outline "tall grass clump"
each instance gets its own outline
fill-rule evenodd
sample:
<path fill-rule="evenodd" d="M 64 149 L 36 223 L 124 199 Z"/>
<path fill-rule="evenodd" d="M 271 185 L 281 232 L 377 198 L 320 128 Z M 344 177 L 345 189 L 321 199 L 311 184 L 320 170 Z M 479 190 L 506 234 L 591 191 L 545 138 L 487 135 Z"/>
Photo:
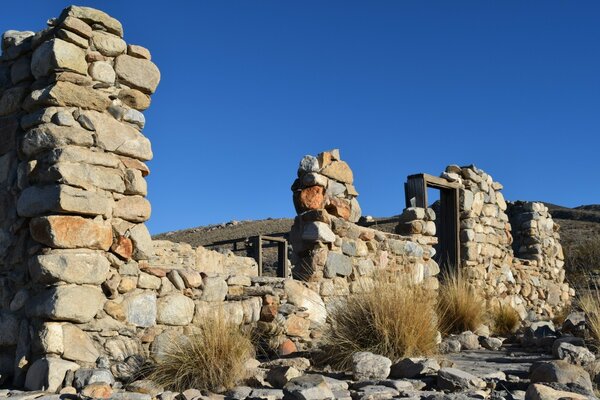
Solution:
<path fill-rule="evenodd" d="M 596 287 L 587 291 L 577 297 L 577 304 L 584 313 L 586 318 L 586 325 L 590 335 L 596 346 L 600 346 L 600 294 L 598 288 Z"/>
<path fill-rule="evenodd" d="M 440 329 L 444 334 L 458 333 L 469 330 L 474 331 L 485 321 L 485 302 L 468 281 L 464 273 L 457 268 L 452 268 L 442 273 L 439 291 L 437 309 L 440 322 Z"/>
<path fill-rule="evenodd" d="M 180 392 L 190 388 L 215 391 L 232 388 L 245 377 L 245 362 L 256 354 L 249 333 L 243 331 L 239 326 L 232 324 L 224 313 L 219 312 L 207 317 L 197 326 L 194 335 L 183 336 L 172 342 L 163 353 L 159 354 L 155 363 L 150 370 L 149 378 L 158 384 L 173 391 Z"/>
<path fill-rule="evenodd" d="M 501 336 L 508 336 L 514 333 L 519 327 L 521 320 L 520 315 L 511 305 L 501 304 L 491 310 L 492 328 L 494 334 Z"/>
<path fill-rule="evenodd" d="M 434 354 L 437 349 L 437 317 L 435 311 L 435 292 L 402 280 L 394 283 L 384 282 L 376 282 L 373 287 L 363 293 L 355 293 L 338 303 L 329 314 L 330 324 L 323 336 L 321 348 L 321 361 L 341 370 L 350 368 L 352 356 L 355 352 L 366 351 L 385 356 L 393 360 L 398 360 L 405 357 Z"/>
<path fill-rule="evenodd" d="M 565 243 L 563 247 L 565 255 L 565 268 L 568 280 L 571 285 L 577 289 L 588 289 L 590 286 L 590 274 L 592 274 L 600 272 L 600 236 L 594 236 L 585 240 L 579 242 Z"/>

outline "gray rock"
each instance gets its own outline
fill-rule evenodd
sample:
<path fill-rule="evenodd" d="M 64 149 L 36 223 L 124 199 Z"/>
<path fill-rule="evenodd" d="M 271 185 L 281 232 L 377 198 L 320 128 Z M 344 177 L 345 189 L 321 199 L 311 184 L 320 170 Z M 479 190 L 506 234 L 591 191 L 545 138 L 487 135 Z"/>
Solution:
<path fill-rule="evenodd" d="M 114 70 L 110 64 L 106 62 L 102 61 L 98 61 L 92 63 L 89 68 L 89 73 L 92 78 L 97 81 L 112 84 L 114 83 L 116 78 L 116 74 Z"/>
<path fill-rule="evenodd" d="M 556 349 L 557 359 L 565 360 L 572 364 L 579 365 L 585 365 L 595 361 L 595 355 L 591 351 L 586 348 L 582 346 L 577 346 L 573 344 L 566 342 L 561 342 Z"/>
<path fill-rule="evenodd" d="M 298 400 L 333 400 L 335 397 L 327 382 L 323 376 L 315 374 L 309 374 L 296 378 L 292 379 L 284 386 L 284 393 L 287 398 L 288 395 L 291 399 Z"/>
<path fill-rule="evenodd" d="M 238 386 L 233 388 L 226 392 L 227 399 L 228 398 L 232 400 L 244 400 L 249 397 L 253 389 L 251 387 L 245 386 Z"/>
<path fill-rule="evenodd" d="M 311 155 L 305 155 L 300 162 L 299 166 L 299 170 L 302 171 L 306 173 L 315 172 L 319 172 L 319 163 L 317 158 Z"/>
<path fill-rule="evenodd" d="M 88 334 L 72 324 L 66 324 L 62 326 L 63 334 L 63 346 L 64 350 L 62 356 L 65 359 L 78 362 L 95 363 L 100 354 Z"/>
<path fill-rule="evenodd" d="M 324 271 L 324 276 L 327 278 L 334 278 L 337 276 L 341 276 L 343 277 L 348 276 L 352 273 L 353 269 L 352 259 L 344 254 L 337 253 L 330 251 L 327 256 Z"/>
<path fill-rule="evenodd" d="M 221 277 L 217 276 L 218 277 L 204 277 L 202 287 L 203 291 L 200 299 L 204 301 L 216 302 L 224 300 L 228 292 L 228 286 L 225 280 Z"/>
<path fill-rule="evenodd" d="M 461 351 L 461 345 L 459 341 L 454 339 L 446 338 L 448 339 L 445 339 L 440 343 L 439 350 L 441 354 L 457 353 Z"/>
<path fill-rule="evenodd" d="M 406 378 L 410 379 L 422 375 L 428 375 L 435 374 L 440 368 L 440 366 L 436 360 L 432 358 L 406 358 L 391 366 L 390 377 L 398 379 Z"/>
<path fill-rule="evenodd" d="M 481 336 L 480 338 L 479 336 L 479 341 L 482 347 L 489 350 L 499 350 L 504 342 L 500 339 L 491 337 L 485 337 Z"/>
<path fill-rule="evenodd" d="M 110 263 L 103 255 L 97 252 L 81 250 L 62 250 L 59 252 L 53 252 L 49 254 L 38 255 L 30 259 L 29 264 L 29 271 L 32 281 L 47 284 L 61 282 L 80 284 L 85 284 L 100 285 L 107 279 Z"/>
<path fill-rule="evenodd" d="M 389 358 L 368 352 L 358 352 L 352 355 L 352 371 L 353 379 L 357 381 L 375 379 L 386 379 L 390 373 L 392 363 Z"/>
<path fill-rule="evenodd" d="M 84 323 L 90 321 L 102 308 L 106 299 L 100 288 L 96 287 L 71 285 L 62 285 L 64 286 L 51 287 L 29 300 L 27 308 L 30 316 L 52 320 L 65 321 L 69 321 L 77 323 Z"/>
<path fill-rule="evenodd" d="M 115 381 L 113 374 L 108 369 L 88 368 L 81 368 L 76 371 L 75 372 L 73 384 L 74 387 L 79 390 L 86 386 L 90 384 L 99 382 L 106 383 L 110 385 L 114 385 Z"/>
<path fill-rule="evenodd" d="M 531 383 L 552 383 L 554 382 L 566 385 L 570 387 L 573 386 L 582 388 L 589 393 L 593 393 L 593 388 L 589 373 L 579 366 L 573 365 L 564 360 L 555 360 L 557 361 L 541 362 L 533 364 L 530 370 L 530 379 Z"/>
<path fill-rule="evenodd" d="M 65 111 L 58 111 L 52 118 L 52 122 L 58 125 L 63 126 L 76 126 L 77 123 L 74 118 L 71 112 Z"/>
<path fill-rule="evenodd" d="M 300 371 L 293 367 L 285 366 L 280 367 L 276 367 L 268 371 L 266 375 L 265 380 L 269 383 L 274 387 L 280 389 L 284 387 L 291 379 L 296 378 L 302 375 Z"/>
<path fill-rule="evenodd" d="M 454 368 L 441 368 L 438 372 L 438 379 L 437 381 L 438 389 L 454 391 L 459 390 L 473 390 L 482 389 L 486 387 L 486 383 L 481 379 L 467 372 Z"/>
<path fill-rule="evenodd" d="M 117 35 L 121 37 L 123 36 L 123 29 L 121 24 L 118 20 L 99 10 L 90 7 L 72 6 L 68 6 L 61 14 L 59 18 L 60 21 L 64 20 L 67 16 L 70 16 L 81 20 L 91 25 L 98 24 L 105 28 L 109 32 Z"/>
<path fill-rule="evenodd" d="M 306 241 L 316 242 L 319 241 L 325 243 L 331 243 L 335 241 L 336 237 L 331 229 L 328 224 L 318 221 L 310 221 L 312 222 L 305 223 L 302 234 L 302 239 Z"/>
<path fill-rule="evenodd" d="M 68 370 L 75 371 L 80 367 L 78 364 L 58 358 L 41 358 L 34 362 L 28 370 L 26 375 L 25 386 L 26 390 L 45 390 L 49 392 L 56 392 L 62 384 Z"/>
<path fill-rule="evenodd" d="M 31 64 L 31 70 L 34 77 L 38 79 L 48 75 L 55 70 L 66 70 L 76 72 L 83 75 L 87 75 L 87 63 L 85 59 L 85 51 L 75 45 L 59 39 L 55 39 L 45 42 L 41 45 L 33 52 Z"/>
<path fill-rule="evenodd" d="M 251 393 L 249 394 L 248 399 L 255 400 L 280 400 L 284 398 L 284 391 L 280 389 L 259 388 L 255 389 L 252 389 Z"/>
<path fill-rule="evenodd" d="M 117 36 L 110 33 L 105 32 L 98 30 L 92 31 L 91 42 L 99 52 L 103 55 L 110 57 L 114 57 L 118 56 L 122 54 L 127 50 L 127 46 L 124 40 Z M 111 83 L 115 81 L 109 82 Z"/>
<path fill-rule="evenodd" d="M 466 331 L 456 336 L 456 338 L 459 342 L 461 344 L 461 348 L 465 350 L 475 350 L 480 348 L 479 340 L 479 336 L 475 334 L 470 331 Z"/>
<path fill-rule="evenodd" d="M 130 237 L 128 237 L 132 240 L 134 248 L 133 257 L 136 260 L 147 260 L 154 256 L 154 248 L 152 244 L 152 239 L 150 234 L 145 224 L 137 224 L 129 230 Z"/>
<path fill-rule="evenodd" d="M 129 86 L 133 88 L 149 94 L 154 93 L 160 81 L 160 72 L 154 63 L 148 60 L 132 57 L 128 55 L 121 55 L 115 59 L 115 70 L 119 79 L 120 80 Z"/>
<path fill-rule="evenodd" d="M 558 358 L 559 358 L 558 350 L 559 346 L 563 343 L 569 343 L 575 346 L 585 346 L 585 341 L 583 338 L 574 336 L 562 336 L 554 341 L 552 347 L 552 353 L 553 357 Z"/>
<path fill-rule="evenodd" d="M 580 333 L 585 329 L 585 325 L 586 321 L 584 312 L 571 312 L 567 317 L 563 323 L 561 330 L 563 334 L 566 333 L 576 334 Z"/>
<path fill-rule="evenodd" d="M 526 394 L 525 392 L 524 400 L 582 400 L 590 400 L 589 396 L 554 389 L 544 385 L 538 384 L 533 384 L 528 387 Z"/>
<path fill-rule="evenodd" d="M 139 327 L 150 327 L 156 324 L 157 316 L 157 309 L 156 294 L 142 292 L 140 293 L 133 293 L 126 296 L 122 304 L 126 320 L 129 323 Z"/>
<path fill-rule="evenodd" d="M 193 318 L 195 306 L 193 301 L 190 298 L 178 293 L 170 294 L 163 297 L 158 300 L 157 309 L 157 322 L 161 324 L 170 325 L 177 325 L 182 326 L 190 324 Z"/>

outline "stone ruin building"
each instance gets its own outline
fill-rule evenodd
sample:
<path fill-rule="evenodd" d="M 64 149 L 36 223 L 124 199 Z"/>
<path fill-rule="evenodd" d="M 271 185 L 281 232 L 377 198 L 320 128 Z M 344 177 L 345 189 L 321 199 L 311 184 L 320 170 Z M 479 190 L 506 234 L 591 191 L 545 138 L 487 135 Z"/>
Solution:
<path fill-rule="evenodd" d="M 109 368 L 116 378 L 127 377 L 131 356 L 159 357 L 165 346 L 181 334 L 194 332 L 194 323 L 221 309 L 235 324 L 253 324 L 269 338 L 269 344 L 282 355 L 310 347 L 325 322 L 331 300 L 369 289 L 378 276 L 407 276 L 417 283 L 436 288 L 442 262 L 445 258 L 464 271 L 490 302 L 510 303 L 525 318 L 550 318 L 568 302 L 573 292 L 564 281 L 563 258 L 556 225 L 541 203 L 506 203 L 501 193 L 502 186 L 478 168 L 450 166 L 439 178 L 423 174 L 410 177 L 407 183 L 407 207 L 400 217 L 396 235 L 357 225 L 361 212 L 351 170 L 336 150 L 302 158 L 292 190 L 297 215 L 290 237 L 294 253 L 293 278 L 260 277 L 255 260 L 182 244 L 152 240 L 144 223 L 151 215 L 145 178 L 150 172 L 145 163 L 153 157 L 150 142 L 142 133 L 145 121 L 143 113 L 161 78 L 147 48 L 125 44 L 121 23 L 103 12 L 89 8 L 70 6 L 38 33 L 10 31 L 3 34 L 0 75 L 0 372 L 3 382 L 30 389 L 56 390 L 69 370 L 94 367 Z M 426 206 L 426 187 L 442 190 L 440 216 Z"/>

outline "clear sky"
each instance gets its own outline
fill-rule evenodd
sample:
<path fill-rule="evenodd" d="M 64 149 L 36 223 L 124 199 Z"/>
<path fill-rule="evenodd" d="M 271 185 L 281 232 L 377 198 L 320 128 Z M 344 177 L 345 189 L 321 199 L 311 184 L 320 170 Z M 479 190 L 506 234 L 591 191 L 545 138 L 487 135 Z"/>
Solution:
<path fill-rule="evenodd" d="M 407 174 L 422 172 L 439 174 L 447 164 L 476 164 L 504 184 L 506 199 L 541 200 L 568 206 L 600 202 L 600 3 L 596 1 L 288 1 L 277 0 L 195 1 L 104 0 L 78 3 L 104 10 L 124 23 L 126 42 L 148 47 L 162 72 L 162 80 L 147 115 L 146 135 L 152 140 L 155 157 L 150 163 L 149 194 L 154 213 L 148 224 L 152 233 L 236 220 L 294 216 L 290 188 L 300 157 L 336 147 L 353 169 L 363 213 L 382 217 L 399 213 L 404 206 L 403 183 Z M 59 0 L 3 1 L 0 29 L 38 30 L 70 2 Z"/>

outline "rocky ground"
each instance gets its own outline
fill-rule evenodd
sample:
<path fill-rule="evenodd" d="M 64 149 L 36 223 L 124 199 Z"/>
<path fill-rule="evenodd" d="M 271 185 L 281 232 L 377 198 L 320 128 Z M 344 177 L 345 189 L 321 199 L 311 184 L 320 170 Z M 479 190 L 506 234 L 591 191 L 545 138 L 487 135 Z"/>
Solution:
<path fill-rule="evenodd" d="M 484 399 L 497 400 L 523 400 L 596 399 L 594 392 L 596 378 L 587 371 L 597 371 L 598 365 L 595 356 L 587 347 L 583 337 L 585 322 L 581 314 L 573 313 L 567 319 L 562 328 L 557 330 L 551 322 L 535 322 L 510 339 L 490 337 L 483 327 L 478 334 L 467 332 L 444 339 L 439 348 L 443 354 L 428 358 L 408 358 L 394 362 L 385 357 L 367 352 L 354 354 L 351 371 L 334 372 L 329 368 L 318 367 L 312 364 L 310 354 L 293 355 L 289 357 L 265 361 L 251 360 L 247 363 L 248 377 L 244 384 L 219 394 L 206 392 L 191 388 L 181 393 L 167 391 L 144 379 L 131 382 L 126 386 L 114 376 L 127 380 L 127 371 L 135 371 L 140 360 L 129 359 L 117 369 L 81 369 L 67 375 L 58 394 L 4 390 L 0 394 L 0 398 L 49 400 L 54 399 L 68 399 L 105 398 L 131 400 L 200 400 L 204 399 L 259 400 L 311 400 L 328 399 L 367 400 L 387 399 L 442 400 Z"/>

